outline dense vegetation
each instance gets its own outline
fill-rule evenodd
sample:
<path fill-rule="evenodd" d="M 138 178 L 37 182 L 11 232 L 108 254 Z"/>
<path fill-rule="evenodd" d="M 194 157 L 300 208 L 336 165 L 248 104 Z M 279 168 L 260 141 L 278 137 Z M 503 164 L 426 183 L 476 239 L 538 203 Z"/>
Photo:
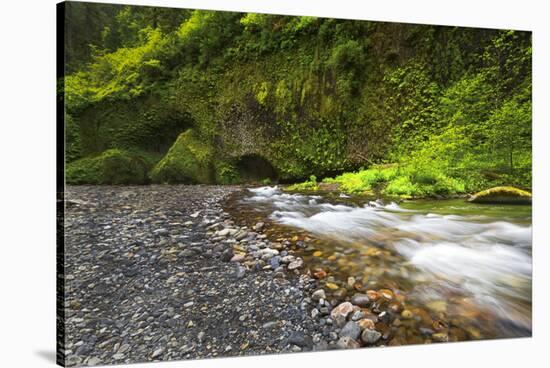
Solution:
<path fill-rule="evenodd" d="M 313 175 L 302 187 L 316 188 L 318 180 L 338 184 L 347 192 L 361 192 L 379 189 L 387 194 L 411 196 L 468 192 L 494 185 L 514 185 L 529 189 L 531 185 L 531 33 L 525 32 L 240 13 L 75 3 L 67 3 L 66 76 L 62 84 L 66 107 L 67 181 L 71 183 L 118 183 L 177 182 L 232 183 L 254 180 L 301 181 Z"/>

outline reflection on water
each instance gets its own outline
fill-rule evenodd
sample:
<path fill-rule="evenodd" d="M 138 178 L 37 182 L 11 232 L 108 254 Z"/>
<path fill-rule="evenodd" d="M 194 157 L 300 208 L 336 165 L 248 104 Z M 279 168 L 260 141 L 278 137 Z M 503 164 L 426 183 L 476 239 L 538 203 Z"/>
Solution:
<path fill-rule="evenodd" d="M 307 236 L 310 245 L 302 254 L 308 267 L 328 270 L 341 285 L 351 276 L 366 288 L 389 288 L 404 299 L 406 307 L 428 315 L 408 327 L 420 329 L 429 320 L 443 318 L 455 328 L 458 339 L 527 336 L 531 335 L 531 206 L 474 205 L 461 200 L 425 200 L 400 203 L 362 200 L 355 198 L 331 198 L 315 195 L 283 193 L 278 187 L 262 187 L 248 190 L 228 205 L 228 210 L 242 221 L 263 219 L 272 223 L 271 235 L 281 237 L 293 232 Z"/>

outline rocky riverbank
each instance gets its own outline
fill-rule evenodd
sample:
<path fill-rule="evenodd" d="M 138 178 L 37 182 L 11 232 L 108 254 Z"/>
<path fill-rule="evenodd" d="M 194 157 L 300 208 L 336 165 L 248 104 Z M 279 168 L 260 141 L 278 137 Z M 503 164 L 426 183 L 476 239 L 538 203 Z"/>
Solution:
<path fill-rule="evenodd" d="M 411 311 L 402 308 L 401 297 L 390 290 L 365 290 L 354 280 L 348 280 L 347 290 L 327 281 L 323 269 L 309 269 L 299 254 L 307 247 L 308 237 L 270 238 L 264 230 L 270 226 L 262 222 L 236 223 L 223 208 L 224 201 L 242 188 L 234 186 L 179 186 L 135 187 L 85 186 L 68 187 L 65 225 L 66 243 L 65 301 L 67 366 L 89 365 L 274 353 L 399 344 L 398 339 L 392 339 L 392 332 L 405 320 L 413 318 Z M 442 325 L 426 336 L 427 341 L 447 341 L 446 326 Z"/>
<path fill-rule="evenodd" d="M 69 366 L 103 364 L 286 352 L 313 348 L 315 343 L 319 344 L 321 332 L 307 310 L 307 291 L 313 286 L 308 278 L 290 277 L 274 277 L 275 273 L 262 271 L 237 262 L 227 262 L 234 257 L 235 237 L 231 236 L 233 224 L 220 205 L 225 197 L 240 188 L 224 186 L 166 186 L 136 187 L 81 186 L 67 188 L 65 271 L 66 362 Z M 252 242 L 253 233 L 246 233 L 249 246 L 263 242 L 260 235 Z M 217 237 L 208 236 L 215 227 L 220 229 Z"/>

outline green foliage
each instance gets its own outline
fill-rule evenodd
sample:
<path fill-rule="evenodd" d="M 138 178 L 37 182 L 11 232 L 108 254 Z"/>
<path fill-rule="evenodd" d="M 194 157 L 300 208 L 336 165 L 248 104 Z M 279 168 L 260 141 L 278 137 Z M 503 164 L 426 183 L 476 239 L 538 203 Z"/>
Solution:
<path fill-rule="evenodd" d="M 78 123 L 73 119 L 71 115 L 65 113 L 65 143 L 66 141 L 65 150 L 65 154 L 66 162 L 71 162 L 76 160 L 82 156 L 82 149 Z"/>
<path fill-rule="evenodd" d="M 398 169 L 395 165 L 387 167 L 382 166 L 380 167 L 374 167 L 370 169 L 353 172 L 345 173 L 334 178 L 327 178 L 322 181 L 326 183 L 338 183 L 341 190 L 348 193 L 360 193 L 371 192 L 379 186 L 391 180 L 396 177 Z"/>
<path fill-rule="evenodd" d="M 176 141 L 166 154 L 157 164 L 151 172 L 151 179 L 157 183 L 208 183 L 213 182 L 212 157 L 212 148 L 204 143 L 191 128 L 180 135 Z"/>
<path fill-rule="evenodd" d="M 145 154 L 115 149 L 110 149 L 96 156 L 83 158 L 66 165 L 66 182 L 69 184 L 111 184 L 115 185 L 124 184 L 144 184 L 148 183 L 148 178 L 147 174 L 152 166 L 155 159 Z"/>
<path fill-rule="evenodd" d="M 531 186 L 531 35 L 527 32 L 484 30 L 273 15 L 125 6 L 74 6 L 67 19 L 75 31 L 67 42 L 70 59 L 69 75 L 59 84 L 66 103 L 67 162 L 77 162 L 81 157 L 97 160 L 98 153 L 111 149 L 131 152 L 144 151 L 165 155 L 150 174 L 155 182 L 204 182 L 235 183 L 243 180 L 232 158 L 255 153 L 270 162 L 281 179 L 289 180 L 355 170 L 366 165 L 370 169 L 347 173 L 332 179 L 351 194 L 377 190 L 389 195 L 415 196 L 469 192 L 493 185 Z M 303 189 L 319 187 L 316 180 L 308 180 Z M 80 172 L 80 183 L 93 178 Z M 94 35 L 82 36 L 87 25 Z M 393 167 L 376 166 L 388 162 L 398 163 Z"/>
<path fill-rule="evenodd" d="M 319 188 L 316 176 L 312 175 L 311 175 L 308 181 L 291 185 L 285 188 L 286 191 L 299 191 L 303 190 L 308 191 L 315 191 L 319 189 Z"/>
<path fill-rule="evenodd" d="M 236 167 L 230 163 L 222 161 L 216 161 L 215 164 L 215 182 L 221 184 L 236 184 L 242 181 L 240 177 L 239 173 Z"/>
<path fill-rule="evenodd" d="M 157 58 L 168 41 L 158 29 L 147 28 L 143 30 L 145 42 L 137 47 L 127 48 L 119 48 L 114 52 L 97 57 L 95 61 L 90 67 L 89 72 L 78 72 L 65 78 L 65 100 L 69 111 L 78 111 L 86 107 L 91 103 L 96 103 L 106 99 L 130 99 L 140 96 L 146 91 L 151 89 L 154 85 L 152 78 L 155 78 L 160 67 L 160 62 Z"/>

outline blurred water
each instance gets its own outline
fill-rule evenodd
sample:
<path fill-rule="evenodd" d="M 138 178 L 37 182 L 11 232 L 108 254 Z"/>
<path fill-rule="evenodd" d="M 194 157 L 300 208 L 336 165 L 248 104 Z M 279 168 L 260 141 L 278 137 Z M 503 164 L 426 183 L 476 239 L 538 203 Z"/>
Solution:
<path fill-rule="evenodd" d="M 531 247 L 531 217 L 530 206 L 510 206 L 476 205 L 460 200 L 435 200 L 413 201 L 398 205 L 394 202 L 368 201 L 364 203 L 336 201 L 317 195 L 283 193 L 278 187 L 250 188 L 240 202 L 243 207 L 255 211 L 259 211 L 276 224 L 305 231 L 320 240 L 316 246 L 327 254 L 334 253 L 344 258 L 339 265 L 355 272 L 380 275 L 376 281 L 406 291 L 412 304 L 425 305 L 438 300 L 446 300 L 446 313 L 461 318 L 474 310 L 489 319 L 484 334 L 488 337 L 501 337 L 531 334 L 531 274 L 532 270 Z M 383 256 L 372 258 L 365 253 L 372 247 L 384 250 Z"/>

